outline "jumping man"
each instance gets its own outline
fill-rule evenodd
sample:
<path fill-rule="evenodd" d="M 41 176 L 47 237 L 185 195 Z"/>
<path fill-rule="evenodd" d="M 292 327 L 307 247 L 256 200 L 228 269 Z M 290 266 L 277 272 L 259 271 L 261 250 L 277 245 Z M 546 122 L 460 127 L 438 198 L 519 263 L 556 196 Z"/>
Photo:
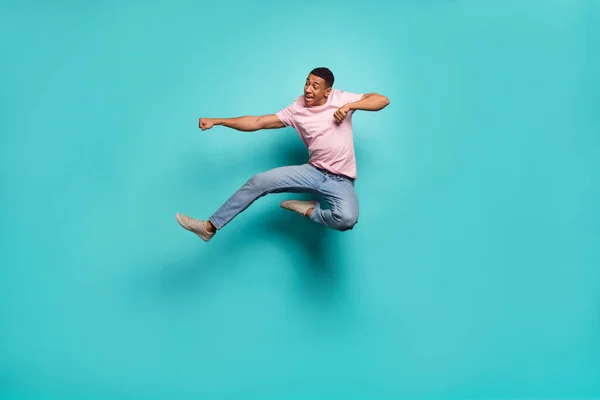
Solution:
<path fill-rule="evenodd" d="M 377 93 L 359 94 L 333 89 L 334 75 L 328 68 L 320 67 L 312 70 L 306 80 L 303 94 L 287 107 L 274 114 L 221 119 L 199 118 L 199 127 L 204 131 L 218 124 L 240 131 L 253 131 L 291 126 L 296 130 L 309 152 L 309 161 L 302 165 L 280 167 L 254 175 L 229 198 L 208 220 L 196 220 L 180 213 L 176 213 L 176 219 L 182 227 L 194 233 L 207 242 L 222 228 L 259 198 L 272 193 L 310 193 L 322 195 L 330 208 L 324 208 L 319 201 L 286 200 L 280 203 L 282 208 L 299 213 L 313 221 L 339 231 L 351 230 L 358 221 L 359 211 L 358 201 L 354 188 L 357 172 L 351 118 L 355 110 L 378 111 L 390 104 L 388 98 Z"/>

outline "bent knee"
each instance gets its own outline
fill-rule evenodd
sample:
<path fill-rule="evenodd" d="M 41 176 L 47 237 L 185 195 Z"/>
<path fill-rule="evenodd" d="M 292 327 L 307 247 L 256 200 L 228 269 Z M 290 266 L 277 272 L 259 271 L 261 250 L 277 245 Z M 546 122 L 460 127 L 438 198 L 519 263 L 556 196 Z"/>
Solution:
<path fill-rule="evenodd" d="M 358 220 L 358 215 L 352 214 L 342 214 L 337 219 L 335 228 L 340 231 L 345 231 L 352 230 L 355 225 L 357 224 Z"/>
<path fill-rule="evenodd" d="M 345 231 L 352 230 L 358 221 L 355 219 L 349 219 L 347 220 L 343 220 L 339 228 L 340 231 Z"/>

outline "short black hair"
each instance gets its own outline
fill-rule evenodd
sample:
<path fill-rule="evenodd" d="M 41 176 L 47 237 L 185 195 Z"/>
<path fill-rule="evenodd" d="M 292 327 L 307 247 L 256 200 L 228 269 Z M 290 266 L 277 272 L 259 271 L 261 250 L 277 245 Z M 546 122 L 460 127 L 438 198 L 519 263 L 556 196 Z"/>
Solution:
<path fill-rule="evenodd" d="M 328 68 L 324 67 L 318 67 L 313 69 L 310 73 L 311 74 L 321 78 L 325 80 L 327 87 L 332 87 L 335 79 L 333 74 Z"/>

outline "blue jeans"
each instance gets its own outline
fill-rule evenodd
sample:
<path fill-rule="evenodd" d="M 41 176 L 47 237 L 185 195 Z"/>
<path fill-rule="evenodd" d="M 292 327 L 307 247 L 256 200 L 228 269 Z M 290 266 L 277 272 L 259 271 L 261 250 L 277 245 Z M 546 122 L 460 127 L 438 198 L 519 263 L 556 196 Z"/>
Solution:
<path fill-rule="evenodd" d="M 314 221 L 336 230 L 345 231 L 353 228 L 358 221 L 359 209 L 358 200 L 354 188 L 354 180 L 341 175 L 337 175 L 315 167 L 311 163 L 302 165 L 281 167 L 257 174 L 252 177 L 225 202 L 209 219 L 217 229 L 221 229 L 240 213 L 246 209 L 259 198 L 268 194 L 288 192 L 295 193 L 309 193 L 320 194 L 327 202 L 330 208 L 324 209 L 318 201 L 309 218 Z"/>

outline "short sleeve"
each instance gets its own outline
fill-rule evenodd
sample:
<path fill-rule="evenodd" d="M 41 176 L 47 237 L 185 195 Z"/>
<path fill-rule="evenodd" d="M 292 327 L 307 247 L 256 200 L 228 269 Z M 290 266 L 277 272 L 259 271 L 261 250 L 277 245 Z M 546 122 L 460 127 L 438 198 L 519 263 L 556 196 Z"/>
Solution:
<path fill-rule="evenodd" d="M 345 104 L 360 101 L 363 95 L 363 94 L 341 91 L 340 94 L 340 98 L 342 103 Z"/>
<path fill-rule="evenodd" d="M 281 121 L 285 126 L 293 126 L 293 103 L 287 107 L 277 112 L 276 115 Z"/>

